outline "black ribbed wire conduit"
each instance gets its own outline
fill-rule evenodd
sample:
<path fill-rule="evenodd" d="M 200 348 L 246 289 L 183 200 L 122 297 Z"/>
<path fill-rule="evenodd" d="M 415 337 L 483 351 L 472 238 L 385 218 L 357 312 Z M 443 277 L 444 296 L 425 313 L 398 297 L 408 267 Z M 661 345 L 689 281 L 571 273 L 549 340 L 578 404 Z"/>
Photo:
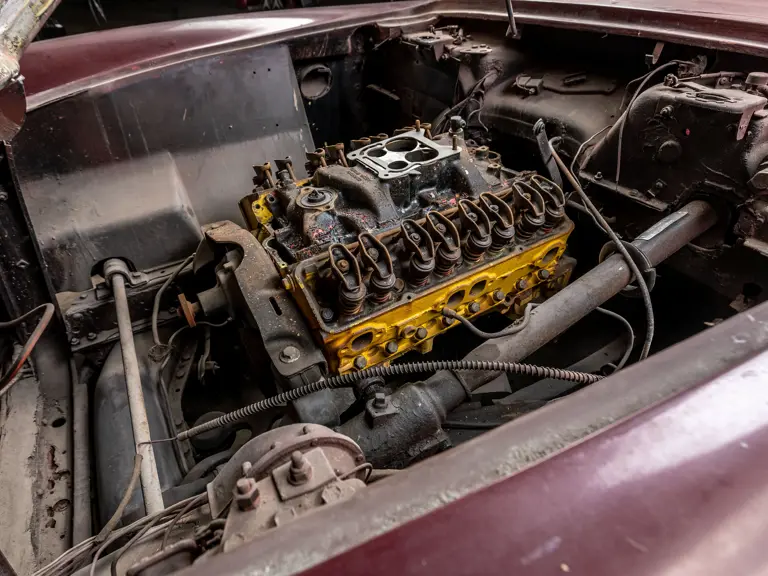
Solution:
<path fill-rule="evenodd" d="M 234 411 L 180 433 L 175 439 L 184 440 L 210 430 L 224 426 L 261 412 L 325 389 L 348 387 L 365 378 L 415 374 L 445 370 L 472 370 L 505 372 L 542 378 L 552 378 L 584 384 L 591 384 L 603 378 L 602 376 L 562 369 L 512 362 L 457 360 L 438 360 L 397 364 L 386 366 L 376 366 L 359 371 L 338 375 L 284 392 Z"/>

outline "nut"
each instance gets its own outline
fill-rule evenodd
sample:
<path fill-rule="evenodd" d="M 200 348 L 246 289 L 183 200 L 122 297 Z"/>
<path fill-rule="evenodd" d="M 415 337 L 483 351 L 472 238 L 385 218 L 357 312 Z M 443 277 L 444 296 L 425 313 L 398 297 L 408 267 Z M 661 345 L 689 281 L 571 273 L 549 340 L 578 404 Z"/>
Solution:
<path fill-rule="evenodd" d="M 300 358 L 300 352 L 298 348 L 294 346 L 287 346 L 280 352 L 279 357 L 280 361 L 287 364 L 295 362 Z"/>
<path fill-rule="evenodd" d="M 298 485 L 306 483 L 312 477 L 312 467 L 308 460 L 304 456 L 298 449 L 291 454 L 291 464 L 288 475 L 288 481 L 294 485 Z"/>
<path fill-rule="evenodd" d="M 241 478 L 237 480 L 234 492 L 234 499 L 237 505 L 240 510 L 251 510 L 255 508 L 258 503 L 260 495 L 256 481 L 252 478 Z"/>

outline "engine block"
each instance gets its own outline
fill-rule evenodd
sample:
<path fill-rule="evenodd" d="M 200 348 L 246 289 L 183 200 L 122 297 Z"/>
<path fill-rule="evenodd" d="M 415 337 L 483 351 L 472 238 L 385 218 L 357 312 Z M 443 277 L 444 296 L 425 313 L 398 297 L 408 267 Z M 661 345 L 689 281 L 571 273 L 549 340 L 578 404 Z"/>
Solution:
<path fill-rule="evenodd" d="M 342 144 L 308 153 L 309 180 L 296 181 L 289 159 L 279 163 L 275 179 L 268 164 L 255 167 L 257 189 L 240 203 L 243 213 L 283 277 L 283 284 L 292 294 L 321 344 L 331 372 L 343 373 L 389 361 L 412 350 L 429 352 L 434 338 L 457 324 L 443 315 L 446 306 L 469 319 L 496 309 L 513 317 L 522 313 L 524 306 L 535 297 L 544 297 L 566 285 L 572 267 L 562 258 L 573 223 L 565 216 L 563 192 L 556 184 L 534 173 L 516 173 L 501 166 L 497 153 L 464 141 L 460 125 L 454 124 L 450 132 L 431 139 L 427 126 L 417 126 L 387 139 L 385 135 L 353 141 L 357 148 L 345 156 Z"/>

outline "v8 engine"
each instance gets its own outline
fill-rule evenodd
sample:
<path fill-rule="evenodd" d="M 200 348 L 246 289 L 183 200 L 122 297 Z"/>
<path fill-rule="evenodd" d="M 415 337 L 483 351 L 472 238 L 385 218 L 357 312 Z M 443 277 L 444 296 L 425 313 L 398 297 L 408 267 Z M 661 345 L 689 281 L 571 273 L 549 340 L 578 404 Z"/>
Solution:
<path fill-rule="evenodd" d="M 442 313 L 447 308 L 466 318 L 497 310 L 517 317 L 535 296 L 547 296 L 566 284 L 573 265 L 562 258 L 573 225 L 564 213 L 564 194 L 556 184 L 534 173 L 516 173 L 501 166 L 498 154 L 464 139 L 461 118 L 453 118 L 451 130 L 433 139 L 427 126 L 408 127 L 390 139 L 384 135 L 353 141 L 360 147 L 345 155 L 342 144 L 322 148 L 307 154 L 311 179 L 296 181 L 290 160 L 284 160 L 274 179 L 269 163 L 256 167 L 257 189 L 241 203 L 245 216 L 282 277 L 283 286 L 290 291 L 321 346 L 331 371 L 343 373 L 387 362 L 410 351 L 430 352 L 433 338 L 458 322 Z"/>

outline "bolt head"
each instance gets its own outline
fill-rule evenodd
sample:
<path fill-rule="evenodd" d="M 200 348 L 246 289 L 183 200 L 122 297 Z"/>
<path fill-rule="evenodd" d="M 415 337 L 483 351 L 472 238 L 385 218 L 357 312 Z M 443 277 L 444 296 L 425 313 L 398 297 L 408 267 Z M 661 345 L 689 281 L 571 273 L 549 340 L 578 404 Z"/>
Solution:
<path fill-rule="evenodd" d="M 287 364 L 292 363 L 296 361 L 300 358 L 300 352 L 298 348 L 294 346 L 286 346 L 280 353 L 279 358 L 282 362 Z"/>
<path fill-rule="evenodd" d="M 546 280 L 551 277 L 551 273 L 548 269 L 543 269 L 538 272 L 539 279 Z"/>
<path fill-rule="evenodd" d="M 288 479 L 291 484 L 296 485 L 304 484 L 311 478 L 312 472 L 312 466 L 302 453 L 298 450 L 291 453 L 291 464 L 289 470 Z"/>
<path fill-rule="evenodd" d="M 87 335 L 87 339 L 91 341 L 95 340 L 97 337 L 96 333 L 92 332 L 89 332 Z"/>
<path fill-rule="evenodd" d="M 419 327 L 416 331 L 415 337 L 419 340 L 422 340 L 427 337 L 428 333 L 426 328 L 423 327 Z"/>
<path fill-rule="evenodd" d="M 493 292 L 493 298 L 496 302 L 500 302 L 504 300 L 505 299 L 505 295 L 503 291 L 499 289 Z"/>
<path fill-rule="evenodd" d="M 601 180 L 603 177 L 602 173 L 598 171 L 594 176 L 595 180 Z"/>
<path fill-rule="evenodd" d="M 337 265 L 339 269 L 343 272 L 345 272 L 349 270 L 350 265 L 348 261 L 342 259 L 337 262 Z"/>
<path fill-rule="evenodd" d="M 0 201 L 2 201 L 3 202 L 8 200 L 8 194 L 5 192 L 0 192 Z"/>
<path fill-rule="evenodd" d="M 71 338 L 70 343 L 72 346 L 76 346 L 80 343 L 80 339 L 76 337 L 72 337 L 74 338 Z"/>
<path fill-rule="evenodd" d="M 479 313 L 480 309 L 480 305 L 476 302 L 471 302 L 468 307 L 468 311 L 473 314 Z"/>
<path fill-rule="evenodd" d="M 333 320 L 334 316 L 334 313 L 332 309 L 328 308 L 323 308 L 321 311 L 321 317 L 324 322 L 328 322 Z"/>
<path fill-rule="evenodd" d="M 399 347 L 397 343 L 393 341 L 388 341 L 385 347 L 385 349 L 386 353 L 391 355 L 397 352 Z"/>
<path fill-rule="evenodd" d="M 372 247 L 367 250 L 369 256 L 374 260 L 375 260 L 379 257 L 379 253 L 377 249 L 373 247 Z"/>
<path fill-rule="evenodd" d="M 516 285 L 518 290 L 524 290 L 528 288 L 528 283 L 526 279 L 524 278 L 520 278 L 522 279 L 519 279 Z"/>
<path fill-rule="evenodd" d="M 373 403 L 373 407 L 378 409 L 382 409 L 386 408 L 387 403 L 387 399 L 386 395 L 382 392 L 377 392 L 374 396 Z"/>
<path fill-rule="evenodd" d="M 367 359 L 363 356 L 359 356 L 354 359 L 353 364 L 356 369 L 360 370 L 364 369 L 367 365 Z"/>

